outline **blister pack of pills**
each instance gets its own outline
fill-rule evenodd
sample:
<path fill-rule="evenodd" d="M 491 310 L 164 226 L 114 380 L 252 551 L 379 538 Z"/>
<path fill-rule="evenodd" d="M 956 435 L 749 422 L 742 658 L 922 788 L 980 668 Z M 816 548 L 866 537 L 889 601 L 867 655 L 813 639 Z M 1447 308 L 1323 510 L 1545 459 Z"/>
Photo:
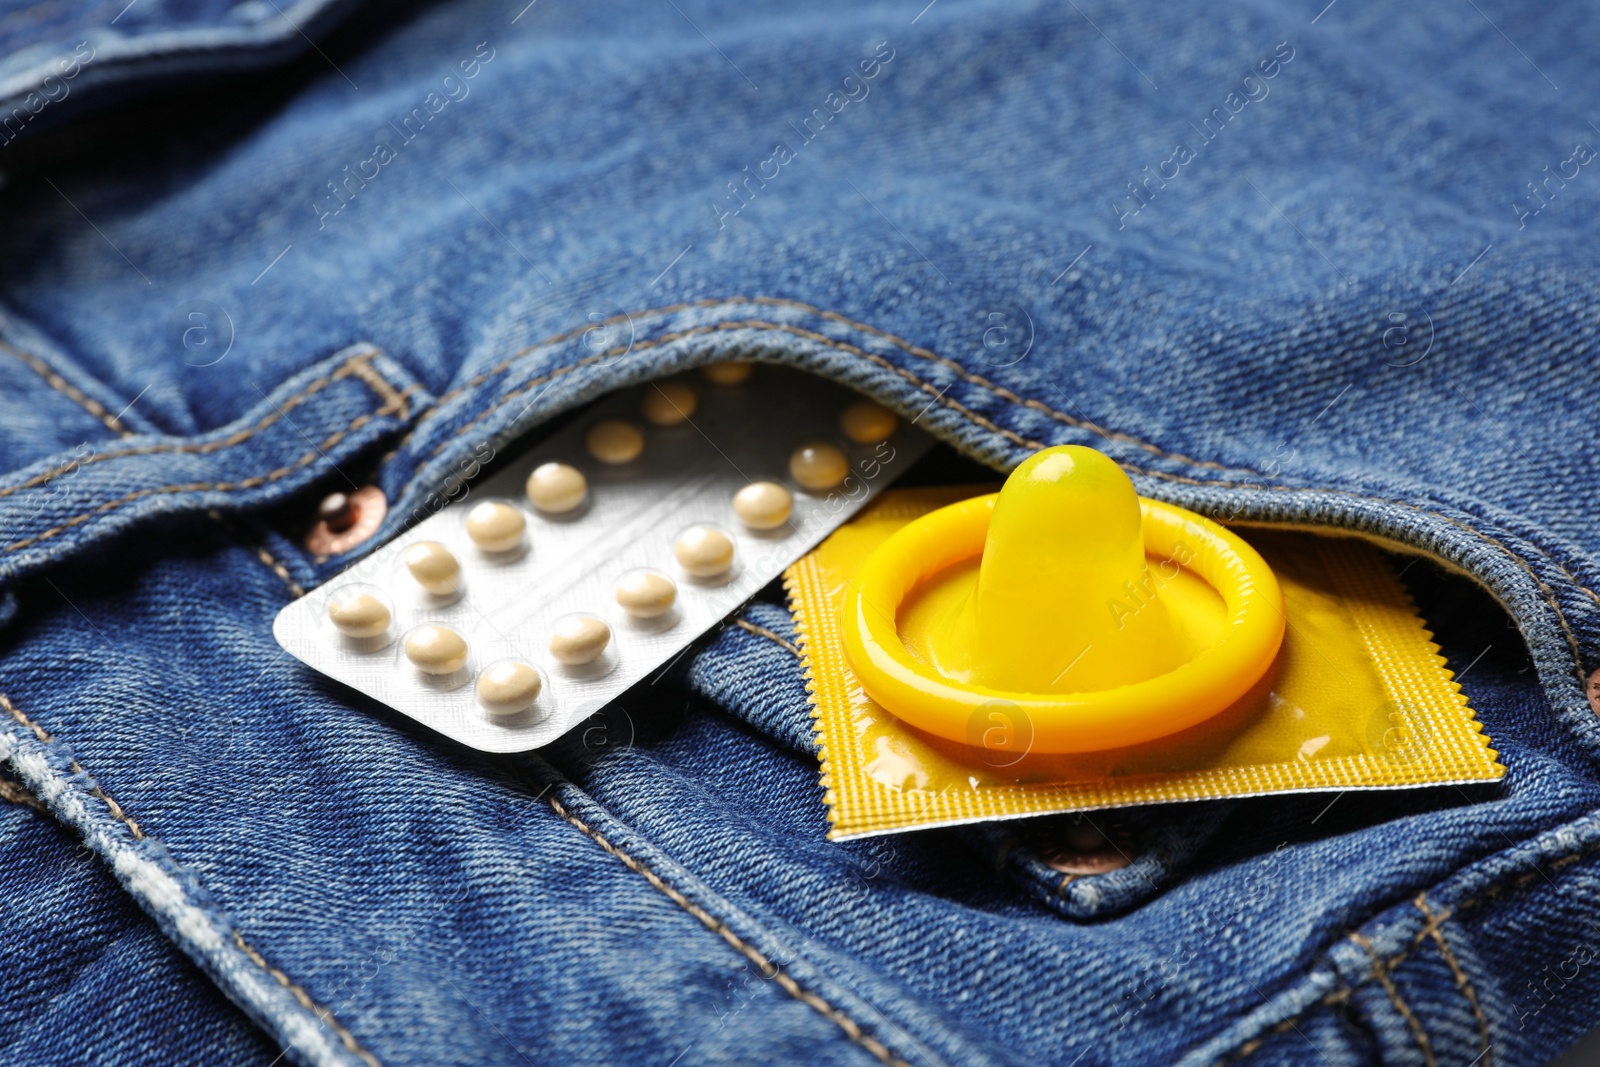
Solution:
<path fill-rule="evenodd" d="M 768 364 L 725 363 L 705 368 L 701 376 L 657 382 L 609 396 L 483 484 L 279 612 L 273 630 L 281 646 L 306 664 L 472 748 L 498 752 L 525 751 L 551 742 L 637 682 L 667 667 L 694 641 L 836 528 L 926 452 L 933 439 L 840 385 Z"/>

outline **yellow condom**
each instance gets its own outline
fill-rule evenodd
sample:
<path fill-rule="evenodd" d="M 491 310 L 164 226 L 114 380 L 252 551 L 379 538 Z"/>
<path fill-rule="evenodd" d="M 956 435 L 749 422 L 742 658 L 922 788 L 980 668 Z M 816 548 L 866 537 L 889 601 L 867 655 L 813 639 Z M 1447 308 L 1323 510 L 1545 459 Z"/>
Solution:
<path fill-rule="evenodd" d="M 1505 771 L 1404 590 L 1377 549 L 1359 540 L 1281 531 L 1220 532 L 1268 565 L 1282 600 L 1282 644 L 1258 678 L 1227 705 L 1185 727 L 1135 743 L 1089 751 L 1042 751 L 1039 710 L 1000 688 L 967 706 L 960 720 L 941 718 L 913 724 L 886 711 L 850 665 L 845 607 L 881 578 L 861 572 L 876 550 L 916 520 L 983 491 L 959 488 L 890 491 L 786 572 L 785 581 L 801 637 L 822 764 L 822 777 L 835 839 L 934 825 L 1157 802 L 1279 792 L 1393 787 L 1499 779 Z M 891 626 L 916 673 L 979 686 L 990 679 L 976 645 L 929 636 L 942 627 L 948 636 L 981 580 L 970 557 L 919 576 L 907 588 L 939 575 L 931 594 L 897 595 L 893 614 L 866 607 L 883 634 Z M 1192 661 L 1195 648 L 1209 648 L 1230 612 L 1216 585 L 1182 569 L 1160 567 L 1162 554 L 1147 543 L 1147 566 L 1157 579 L 1135 583 L 1133 592 L 1148 606 L 1156 580 L 1169 611 L 1164 622 L 1174 652 L 1155 672 Z M 1065 696 L 1088 689 L 1073 668 L 1058 681 L 1036 674 L 1029 688 Z M 1192 632 L 1173 632 L 1173 618 L 1191 620 Z M 1124 607 L 1143 612 L 1123 588 Z"/>

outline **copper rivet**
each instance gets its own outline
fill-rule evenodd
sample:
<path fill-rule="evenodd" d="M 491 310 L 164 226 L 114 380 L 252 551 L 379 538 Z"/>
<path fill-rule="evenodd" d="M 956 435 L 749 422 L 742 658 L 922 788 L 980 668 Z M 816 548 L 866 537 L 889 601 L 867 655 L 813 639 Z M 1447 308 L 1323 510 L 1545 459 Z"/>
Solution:
<path fill-rule="evenodd" d="M 305 544 L 312 553 L 319 556 L 339 555 L 361 544 L 374 535 L 382 524 L 387 512 L 387 499 L 379 488 L 369 485 L 360 488 L 349 494 L 335 493 L 324 499 L 319 507 L 317 520 L 306 535 Z"/>
<path fill-rule="evenodd" d="M 1592 708 L 1596 714 L 1600 716 L 1600 669 L 1598 669 L 1589 676 L 1586 689 L 1587 695 Z"/>
<path fill-rule="evenodd" d="M 1123 868 L 1131 864 L 1131 858 L 1125 853 L 1108 845 L 1104 849 L 1093 851 L 1052 850 L 1046 853 L 1043 858 L 1048 866 L 1061 873 L 1075 875 L 1096 875 Z"/>
<path fill-rule="evenodd" d="M 317 519 L 327 525 L 330 531 L 337 534 L 347 531 L 354 523 L 359 513 L 359 509 L 345 493 L 336 492 L 325 497 L 319 506 Z"/>

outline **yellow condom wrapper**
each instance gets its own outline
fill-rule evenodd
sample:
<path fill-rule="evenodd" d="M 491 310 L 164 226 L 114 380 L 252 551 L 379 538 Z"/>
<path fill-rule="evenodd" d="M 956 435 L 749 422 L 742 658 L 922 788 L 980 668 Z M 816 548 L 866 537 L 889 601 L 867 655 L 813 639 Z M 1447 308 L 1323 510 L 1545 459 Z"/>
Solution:
<path fill-rule="evenodd" d="M 846 662 L 839 630 L 839 612 L 854 573 L 874 548 L 907 523 L 945 505 L 989 490 L 966 487 L 891 491 L 784 573 L 801 643 L 832 827 L 829 837 L 843 839 L 921 827 L 1161 802 L 1303 791 L 1398 787 L 1497 780 L 1506 772 L 1405 590 L 1377 549 L 1359 540 L 1285 531 L 1250 530 L 1245 538 L 1270 564 L 1282 588 L 1288 626 L 1274 666 L 1250 694 L 1199 726 L 1141 745 L 1090 753 L 1048 756 L 1029 752 L 1029 723 L 999 702 L 973 717 L 966 745 L 937 738 L 899 721 L 866 695 Z"/>

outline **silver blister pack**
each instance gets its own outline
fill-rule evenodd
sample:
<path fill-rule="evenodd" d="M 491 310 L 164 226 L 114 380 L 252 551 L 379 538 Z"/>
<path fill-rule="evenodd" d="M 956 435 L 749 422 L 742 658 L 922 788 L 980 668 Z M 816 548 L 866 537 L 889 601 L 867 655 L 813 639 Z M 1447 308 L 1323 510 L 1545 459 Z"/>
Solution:
<path fill-rule="evenodd" d="M 630 389 L 608 397 L 462 497 L 280 611 L 273 632 L 281 647 L 308 665 L 472 748 L 498 752 L 524 751 L 550 743 L 646 676 L 666 669 L 688 646 L 845 521 L 928 450 L 933 440 L 832 382 L 765 364 L 736 384 L 713 384 L 709 375 L 738 379 L 741 365 L 719 365 L 706 375 Z M 583 503 L 564 514 L 542 510 L 529 499 L 528 476 L 551 463 L 574 467 L 587 480 Z M 735 512 L 734 495 L 757 484 L 766 507 L 783 497 L 764 482 L 786 489 L 792 503 L 788 519 L 769 531 L 754 529 Z M 667 612 L 644 618 L 619 605 L 618 582 L 629 575 L 634 591 L 666 588 L 640 571 L 668 579 L 676 590 Z M 519 515 L 524 525 L 520 540 L 509 549 L 488 551 L 480 545 L 515 525 Z M 575 661 L 591 653 L 598 630 L 590 620 L 599 620 L 611 634 L 601 653 L 587 662 L 562 662 L 552 649 Z M 843 457 L 848 472 L 832 487 L 803 488 L 797 472 L 816 485 Z M 720 561 L 718 531 L 733 545 L 732 564 L 719 574 L 702 573 Z M 615 463 L 640 443 L 618 420 L 642 433 L 642 448 L 632 460 Z M 457 563 L 453 579 L 441 586 L 435 570 Z M 445 591 L 430 594 L 414 572 Z M 813 466 L 792 462 L 804 447 Z M 516 707 L 535 688 L 531 706 Z"/>

